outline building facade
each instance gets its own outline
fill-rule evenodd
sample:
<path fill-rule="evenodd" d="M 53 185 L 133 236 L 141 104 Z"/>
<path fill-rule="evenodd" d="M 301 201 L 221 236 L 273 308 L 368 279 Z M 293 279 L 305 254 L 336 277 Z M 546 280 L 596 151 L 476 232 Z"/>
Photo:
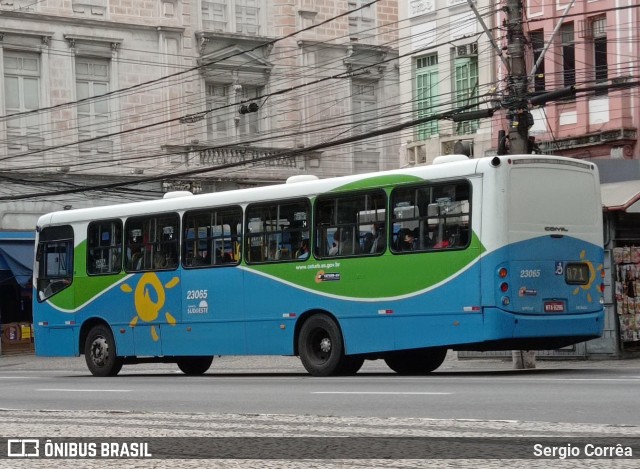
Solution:
<path fill-rule="evenodd" d="M 640 111 L 638 104 L 640 96 L 637 80 L 640 55 L 637 45 L 640 40 L 640 31 L 637 26 L 640 18 L 636 1 L 588 0 L 545 2 L 541 0 L 533 0 L 524 3 L 524 28 L 527 46 L 527 69 L 529 77 L 529 91 L 533 95 L 574 87 L 576 92 L 532 109 L 533 124 L 528 133 L 534 138 L 539 151 L 584 159 L 639 159 L 640 151 L 637 142 Z"/>
<path fill-rule="evenodd" d="M 491 3 L 486 0 L 474 1 L 478 16 L 470 7 L 466 0 L 399 0 L 399 9 L 402 28 L 400 32 L 400 96 L 403 107 L 403 114 L 414 120 L 425 119 L 421 123 L 404 131 L 401 136 L 400 166 L 429 163 L 438 155 L 466 152 L 476 157 L 484 156 L 492 147 L 491 123 L 490 119 L 472 119 L 455 122 L 449 119 L 427 118 L 449 111 L 460 109 L 465 112 L 478 111 L 491 107 L 490 98 L 495 91 L 495 73 L 494 58 L 496 53 L 482 27 L 482 22 L 490 29 L 494 20 Z"/>
<path fill-rule="evenodd" d="M 397 37 L 397 8 L 392 0 L 382 0 L 371 6 L 361 0 L 166 0 L 150 1 L 114 0 L 2 0 L 0 34 L 0 110 L 0 170 L 9 185 L 0 196 L 0 230 L 33 229 L 38 215 L 54 210 L 157 197 L 170 190 L 212 191 L 280 182 L 293 175 L 311 173 L 323 177 L 386 169 L 397 166 L 398 140 L 395 136 L 357 141 L 348 140 L 383 127 L 393 120 L 398 96 Z M 124 182 L 139 182 L 135 187 L 71 194 L 59 194 L 69 189 Z M 48 196 L 25 199 L 17 198 L 40 193 Z"/>

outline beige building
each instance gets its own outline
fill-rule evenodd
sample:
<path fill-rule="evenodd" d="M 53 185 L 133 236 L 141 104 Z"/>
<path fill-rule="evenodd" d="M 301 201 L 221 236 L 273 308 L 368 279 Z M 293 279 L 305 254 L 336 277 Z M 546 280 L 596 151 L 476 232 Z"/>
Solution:
<path fill-rule="evenodd" d="M 350 142 L 350 138 L 398 123 L 398 10 L 396 1 L 383 0 L 348 14 L 370 2 L 355 0 L 0 0 L 0 110 L 0 170 L 6 182 L 0 192 L 0 230 L 32 230 L 39 215 L 48 211 L 157 197 L 170 190 L 215 191 L 284 181 L 288 176 L 311 173 L 322 177 L 396 168 L 400 140 L 394 134 Z M 96 188 L 125 181 L 140 183 L 126 188 L 66 194 L 87 186 Z M 43 197 L 20 198 L 35 194 Z"/>

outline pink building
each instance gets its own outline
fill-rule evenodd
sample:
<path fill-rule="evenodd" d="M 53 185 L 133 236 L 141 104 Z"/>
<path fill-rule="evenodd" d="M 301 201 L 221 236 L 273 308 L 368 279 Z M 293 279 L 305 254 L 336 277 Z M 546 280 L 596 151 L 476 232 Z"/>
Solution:
<path fill-rule="evenodd" d="M 542 152 L 581 158 L 610 159 L 640 159 L 640 148 L 637 141 L 640 118 L 638 75 L 640 32 L 640 10 L 636 0 L 576 0 L 564 15 L 570 0 L 530 0 L 523 3 L 524 21 L 523 26 L 527 45 L 526 56 L 530 93 L 537 94 L 574 86 L 577 94 L 530 109 L 535 121 L 529 132 Z M 505 115 L 501 112 L 494 128 L 508 130 Z M 549 46 L 534 74 L 534 64 Z M 499 11 L 497 24 L 501 24 L 505 14 Z M 504 79 L 506 72 L 502 69 L 499 73 Z"/>

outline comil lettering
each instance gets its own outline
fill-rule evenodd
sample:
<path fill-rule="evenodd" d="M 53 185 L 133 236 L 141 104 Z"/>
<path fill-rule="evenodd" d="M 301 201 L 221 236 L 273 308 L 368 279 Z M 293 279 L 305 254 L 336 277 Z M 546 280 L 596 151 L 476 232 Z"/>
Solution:
<path fill-rule="evenodd" d="M 564 227 L 562 227 L 548 226 L 544 228 L 546 230 L 544 231 L 559 232 L 568 232 L 568 230 Z"/>

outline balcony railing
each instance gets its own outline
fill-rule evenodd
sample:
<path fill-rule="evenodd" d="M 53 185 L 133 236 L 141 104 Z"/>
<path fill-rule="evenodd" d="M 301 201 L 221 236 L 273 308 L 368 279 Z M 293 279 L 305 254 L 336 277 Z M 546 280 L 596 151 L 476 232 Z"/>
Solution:
<path fill-rule="evenodd" d="M 260 166 L 290 168 L 297 168 L 296 156 L 285 156 L 279 158 L 275 156 L 283 152 L 282 150 L 266 149 L 246 147 L 232 147 L 230 148 L 208 148 L 196 150 L 200 156 L 200 164 L 207 166 L 215 166 L 229 164 L 245 164 L 245 166 Z"/>

